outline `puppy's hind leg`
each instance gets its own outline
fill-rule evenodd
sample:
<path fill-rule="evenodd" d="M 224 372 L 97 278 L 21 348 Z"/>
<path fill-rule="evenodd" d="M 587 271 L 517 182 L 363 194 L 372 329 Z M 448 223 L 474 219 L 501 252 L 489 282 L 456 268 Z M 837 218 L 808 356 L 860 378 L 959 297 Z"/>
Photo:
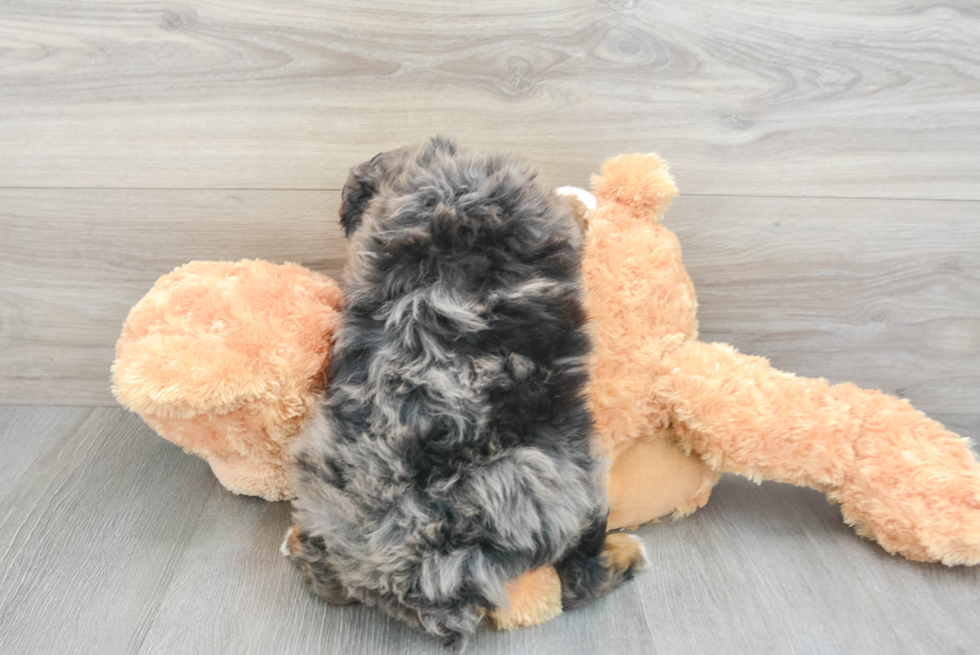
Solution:
<path fill-rule="evenodd" d="M 578 543 L 555 566 L 561 582 L 562 592 L 562 608 L 566 610 L 578 607 L 594 599 L 600 598 L 633 577 L 636 572 L 645 567 L 646 559 L 642 544 L 633 536 L 617 533 L 606 535 L 607 514 L 599 518 L 582 534 Z"/>
<path fill-rule="evenodd" d="M 297 526 L 293 526 L 287 532 L 284 540 L 280 547 L 281 553 L 290 559 L 300 571 L 304 582 L 322 599 L 333 605 L 344 605 L 352 603 L 355 599 L 348 595 L 338 578 L 325 561 L 325 552 L 322 546 L 322 541 L 315 537 L 311 538 Z"/>

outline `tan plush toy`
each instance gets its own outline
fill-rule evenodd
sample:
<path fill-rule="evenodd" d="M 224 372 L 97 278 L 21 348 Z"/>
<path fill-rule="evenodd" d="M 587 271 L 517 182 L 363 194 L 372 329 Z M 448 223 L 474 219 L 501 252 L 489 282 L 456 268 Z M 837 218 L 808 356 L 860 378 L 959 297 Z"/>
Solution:
<path fill-rule="evenodd" d="M 596 204 L 583 219 L 586 234 L 583 268 L 588 293 L 587 307 L 594 324 L 594 372 L 590 393 L 597 447 L 613 461 L 609 475 L 610 529 L 636 526 L 666 515 L 683 516 L 704 505 L 722 471 L 816 488 L 841 505 L 845 520 L 864 536 L 877 540 L 886 550 L 912 559 L 953 565 L 980 563 L 980 465 L 965 441 L 915 410 L 908 402 L 849 384 L 830 386 L 825 380 L 800 378 L 774 369 L 764 359 L 743 355 L 727 345 L 697 341 L 696 298 L 675 236 L 659 220 L 678 192 L 664 162 L 655 155 L 629 155 L 607 161 L 593 183 Z M 237 271 L 228 285 L 229 266 L 262 267 L 257 263 L 223 264 L 196 263 L 168 275 L 133 309 L 118 345 L 113 388 L 122 403 L 140 413 L 163 436 L 207 458 L 221 481 L 234 491 L 275 499 L 289 496 L 280 475 L 284 445 L 310 412 L 319 389 L 339 294 L 329 280 L 295 267 L 274 267 L 254 278 Z M 531 572 L 511 585 L 511 608 L 492 617 L 500 628 L 536 624 L 560 612 L 560 587 L 552 570 Z M 297 279 L 299 299 L 292 300 L 289 278 Z M 267 288 L 267 275 L 278 276 L 285 282 Z M 264 327 L 251 335 L 254 315 Z M 590 201 L 586 194 L 578 204 L 583 213 Z M 228 339 L 239 332 L 251 334 L 250 338 Z M 289 355 L 296 343 L 303 355 Z M 236 472 L 274 470 L 275 474 Z M 197 281 L 185 276 L 191 266 Z M 225 353 L 236 363 L 225 366 Z M 221 292 L 220 303 L 208 296 Z"/>
<path fill-rule="evenodd" d="M 219 481 L 231 491 L 273 501 L 291 499 L 285 465 L 285 447 L 309 417 L 324 386 L 323 372 L 327 366 L 341 298 L 337 284 L 327 277 L 293 265 L 276 266 L 262 261 L 192 262 L 162 277 L 130 312 L 117 345 L 113 374 L 113 392 L 120 403 L 139 414 L 159 435 L 207 460 Z"/>
<path fill-rule="evenodd" d="M 845 520 L 864 536 L 875 538 L 886 550 L 917 560 L 966 565 L 980 563 L 980 467 L 967 442 L 915 410 L 908 402 L 849 384 L 830 386 L 825 380 L 800 378 L 771 368 L 765 359 L 740 354 L 728 345 L 698 342 L 694 288 L 683 267 L 677 238 L 658 221 L 677 191 L 662 161 L 654 155 L 631 155 L 606 162 L 593 187 L 599 207 L 590 215 L 584 266 L 590 314 L 596 323 L 594 381 L 590 392 L 598 439 L 614 461 L 609 483 L 612 506 L 611 527 L 637 525 L 667 513 L 683 515 L 704 504 L 719 472 L 737 473 L 757 481 L 774 480 L 818 489 L 840 504 Z"/>

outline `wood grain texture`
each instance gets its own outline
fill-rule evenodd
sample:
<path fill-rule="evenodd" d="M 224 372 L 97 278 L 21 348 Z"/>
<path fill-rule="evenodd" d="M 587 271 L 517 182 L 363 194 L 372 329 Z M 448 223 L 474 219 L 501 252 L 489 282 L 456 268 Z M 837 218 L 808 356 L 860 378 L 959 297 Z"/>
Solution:
<path fill-rule="evenodd" d="M 37 453 L 32 462 L 18 474 L 0 477 L 0 653 L 136 652 L 212 487 L 217 485 L 205 464 L 156 437 L 136 416 L 118 409 L 18 408 L 0 407 L 0 448 L 5 452 L 23 442 L 36 444 Z"/>
<path fill-rule="evenodd" d="M 0 191 L 0 402 L 114 405 L 109 389 L 109 372 L 115 344 L 128 311 L 162 275 L 191 260 L 261 258 L 279 263 L 291 261 L 337 276 L 344 253 L 342 237 L 336 215 L 338 192 L 9 190 Z"/>
<path fill-rule="evenodd" d="M 83 408 L 65 408 L 46 412 L 34 407 L 9 406 L 0 408 L 0 474 L 0 492 L 0 503 L 14 488 L 12 482 L 21 477 L 39 457 L 55 443 L 70 439 L 81 423 L 91 414 L 91 410 Z"/>
<path fill-rule="evenodd" d="M 746 353 L 770 357 L 776 366 L 799 374 L 853 382 L 909 398 L 926 412 L 973 413 L 980 384 L 980 205 L 972 202 L 775 198 L 681 197 L 665 219 L 678 234 L 699 295 L 702 339 L 731 342 Z M 278 262 L 290 260 L 334 276 L 339 275 L 345 246 L 336 223 L 337 192 L 98 190 L 0 190 L 0 389 L 1 402 L 112 405 L 107 383 L 114 345 L 127 312 L 162 274 L 189 260 L 259 257 Z"/>
<path fill-rule="evenodd" d="M 850 4 L 772 0 L 566 0 L 481 2 L 296 0 L 180 0 L 164 3 L 80 0 L 5 1 L 0 21 L 0 187 L 77 187 L 338 189 L 349 166 L 381 150 L 439 131 L 451 133 L 474 145 L 514 150 L 530 156 L 549 183 L 582 183 L 602 158 L 622 152 L 658 150 L 673 162 L 689 193 L 980 199 L 980 11 L 974 1 L 876 0 Z"/>
<path fill-rule="evenodd" d="M 236 496 L 215 484 L 205 464 L 155 436 L 124 410 L 0 406 L 0 450 L 24 441 L 35 445 L 36 456 L 23 458 L 13 475 L 0 476 L 0 651 L 22 655 L 54 653 L 215 654 L 343 653 L 352 655 L 443 654 L 441 645 L 362 606 L 329 607 L 312 596 L 277 548 L 289 521 L 289 505 Z M 980 568 L 947 568 L 888 556 L 877 545 L 859 538 L 842 523 L 839 511 L 814 491 L 769 483 L 760 486 L 728 476 L 717 487 L 708 506 L 688 518 L 640 529 L 652 565 L 634 580 L 605 599 L 535 628 L 507 634 L 481 630 L 468 652 L 549 655 L 614 652 L 623 655 L 645 655 L 652 652 L 797 653 L 915 653 L 940 655 L 973 652 L 979 639 Z M 974 438 L 980 437 L 980 415 L 939 416 Z"/>
<path fill-rule="evenodd" d="M 834 383 L 849 381 L 908 399 L 925 412 L 973 413 L 980 390 L 980 213 L 980 203 L 879 200 L 715 197 L 711 198 L 681 198 L 666 216 L 665 223 L 677 232 L 699 299 L 701 340 L 729 342 L 746 353 L 768 357 L 776 367 L 805 376 L 829 378 Z"/>

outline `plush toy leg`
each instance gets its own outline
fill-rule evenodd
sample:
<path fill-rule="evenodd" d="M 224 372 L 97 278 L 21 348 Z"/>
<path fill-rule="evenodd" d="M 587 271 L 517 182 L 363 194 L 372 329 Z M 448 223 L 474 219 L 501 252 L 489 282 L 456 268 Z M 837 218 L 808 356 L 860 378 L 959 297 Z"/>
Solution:
<path fill-rule="evenodd" d="M 701 455 L 716 470 L 741 474 L 758 481 L 768 479 L 813 487 L 825 492 L 831 500 L 840 503 L 845 520 L 862 535 L 876 539 L 887 551 L 920 561 L 940 561 L 948 565 L 980 563 L 980 465 L 966 441 L 915 410 L 908 402 L 849 384 L 830 386 L 825 380 L 802 378 L 773 369 L 765 359 L 742 355 L 727 345 L 689 342 L 665 357 L 666 368 L 656 392 L 670 405 L 681 445 Z"/>
<path fill-rule="evenodd" d="M 669 514 L 676 518 L 689 514 L 705 504 L 720 474 L 711 469 L 697 454 L 686 454 L 677 446 L 672 431 L 626 442 L 609 455 L 613 461 L 608 478 L 608 496 L 610 507 L 608 526 L 609 530 L 639 526 Z"/>

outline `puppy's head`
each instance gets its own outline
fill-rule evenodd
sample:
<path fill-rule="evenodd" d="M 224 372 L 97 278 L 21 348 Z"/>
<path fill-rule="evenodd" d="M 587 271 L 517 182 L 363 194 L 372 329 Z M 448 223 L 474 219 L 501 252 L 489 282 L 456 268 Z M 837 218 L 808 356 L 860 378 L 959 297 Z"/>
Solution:
<path fill-rule="evenodd" d="M 427 156 L 452 155 L 456 153 L 457 147 L 454 141 L 445 137 L 434 137 L 419 146 L 408 146 L 380 153 L 371 159 L 352 168 L 342 191 L 340 214 L 340 222 L 348 237 L 357 229 L 371 202 L 386 185 L 390 185 L 403 171 L 406 163 L 410 160 L 423 161 Z"/>

